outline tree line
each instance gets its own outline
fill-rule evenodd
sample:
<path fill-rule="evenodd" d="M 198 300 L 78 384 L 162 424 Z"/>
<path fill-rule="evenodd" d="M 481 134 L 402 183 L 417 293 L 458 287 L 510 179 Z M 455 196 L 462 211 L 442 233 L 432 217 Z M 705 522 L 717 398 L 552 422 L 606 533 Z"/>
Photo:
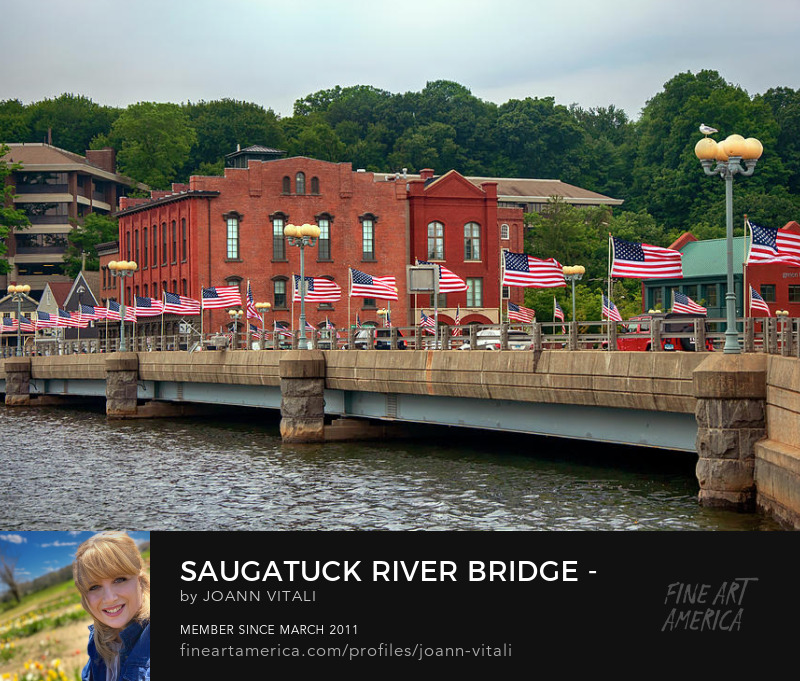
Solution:
<path fill-rule="evenodd" d="M 384 172 L 433 168 L 439 175 L 453 168 L 466 175 L 559 179 L 625 201 L 611 219 L 627 221 L 623 229 L 635 240 L 665 246 L 687 229 L 701 239 L 725 236 L 723 183 L 704 175 L 693 151 L 702 122 L 719 129 L 718 141 L 732 132 L 761 139 L 765 151 L 753 176 L 735 183 L 734 208 L 738 234 L 745 212 L 752 221 L 777 228 L 798 217 L 800 201 L 800 90 L 777 86 L 754 96 L 710 70 L 675 75 L 647 102 L 636 121 L 614 106 L 592 108 L 558 105 L 552 97 L 528 97 L 497 104 L 477 98 L 464 86 L 448 80 L 429 81 L 420 92 L 393 93 L 367 85 L 324 89 L 296 100 L 292 116 L 282 117 L 257 104 L 229 99 L 181 103 L 140 102 L 124 108 L 107 107 L 78 94 L 66 94 L 26 105 L 17 100 L 0 101 L 0 142 L 43 142 L 51 135 L 53 145 L 78 153 L 107 146 L 117 149 L 119 171 L 154 188 L 168 188 L 171 182 L 186 182 L 191 174 L 223 174 L 224 156 L 240 146 L 258 144 L 285 150 L 289 156 L 302 155 L 335 162 L 351 162 L 355 168 Z M 582 252 L 587 243 L 548 238 L 555 221 L 526 216 L 533 253 L 549 241 L 554 249 L 545 254 L 566 262 L 596 257 Z M 583 211 L 569 217 L 568 222 L 583 222 L 584 228 L 572 231 L 577 238 L 593 224 L 610 223 L 596 211 Z M 569 208 L 555 205 L 551 211 L 566 220 Z M 570 249 L 581 249 L 581 258 L 568 258 Z"/>

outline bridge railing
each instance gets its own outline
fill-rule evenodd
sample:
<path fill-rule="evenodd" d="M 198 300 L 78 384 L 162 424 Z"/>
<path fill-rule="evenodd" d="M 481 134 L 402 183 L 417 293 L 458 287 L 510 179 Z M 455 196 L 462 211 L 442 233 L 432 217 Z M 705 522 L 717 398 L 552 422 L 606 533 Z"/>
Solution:
<path fill-rule="evenodd" d="M 345 329 L 317 329 L 306 334 L 310 347 L 328 350 L 407 349 L 494 350 L 544 350 L 577 351 L 592 349 L 623 351 L 632 349 L 630 340 L 640 340 L 635 350 L 662 351 L 665 334 L 662 319 L 654 319 L 645 333 L 630 333 L 624 325 L 606 321 L 545 322 L 481 325 L 472 324 L 457 326 L 439 325 L 438 330 L 422 327 L 368 327 Z M 247 334 L 215 333 L 208 334 L 190 333 L 163 336 L 135 335 L 126 338 L 128 350 L 141 352 L 158 351 L 209 351 L 229 349 L 268 351 L 294 349 L 299 345 L 300 331 L 286 331 Z M 739 318 L 737 332 L 740 348 L 745 352 L 762 352 L 800 357 L 800 318 L 781 317 L 777 318 Z M 23 338 L 24 355 L 56 355 L 115 352 L 119 349 L 119 338 L 65 339 L 42 337 L 25 334 Z M 673 342 L 687 340 L 679 349 L 722 350 L 725 340 L 725 318 L 689 318 L 687 330 L 675 331 L 673 326 L 666 333 Z M 6 334 L 0 338 L 0 353 L 4 357 L 16 355 L 16 335 Z"/>

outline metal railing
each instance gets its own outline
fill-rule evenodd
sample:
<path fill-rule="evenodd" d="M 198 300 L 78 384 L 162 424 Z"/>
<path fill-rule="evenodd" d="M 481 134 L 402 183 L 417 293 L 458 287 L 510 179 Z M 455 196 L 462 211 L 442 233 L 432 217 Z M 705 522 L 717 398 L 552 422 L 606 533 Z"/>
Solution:
<path fill-rule="evenodd" d="M 626 325 L 604 321 L 566 322 L 535 322 L 531 324 L 514 324 L 439 326 L 438 333 L 422 327 L 363 327 L 359 329 L 307 331 L 311 349 L 336 350 L 416 350 L 531 350 L 535 352 L 546 350 L 573 351 L 589 350 L 626 351 L 634 349 L 658 352 L 668 350 L 721 351 L 724 345 L 725 320 L 721 318 L 685 320 L 690 329 L 684 331 L 664 330 L 664 320 L 652 319 L 646 332 L 632 333 L 626 330 Z M 170 335 L 137 335 L 127 339 L 129 352 L 180 351 L 187 352 L 232 350 L 271 351 L 298 348 L 300 332 L 285 330 L 281 332 L 254 333 L 250 335 L 226 333 L 200 334 L 196 332 Z M 762 352 L 800 358 L 800 318 L 739 318 L 739 341 L 742 352 Z M 119 338 L 68 339 L 46 338 L 23 334 L 23 355 L 66 355 L 116 352 L 119 347 Z M 0 340 L 0 354 L 5 358 L 16 354 L 16 335 L 4 334 Z M 688 343 L 675 343 L 685 338 Z"/>

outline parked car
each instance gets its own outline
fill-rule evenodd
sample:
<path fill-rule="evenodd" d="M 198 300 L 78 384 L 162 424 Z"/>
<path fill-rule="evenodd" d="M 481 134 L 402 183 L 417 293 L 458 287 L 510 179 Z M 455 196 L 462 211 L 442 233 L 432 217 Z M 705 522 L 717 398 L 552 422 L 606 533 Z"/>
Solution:
<path fill-rule="evenodd" d="M 704 315 L 671 313 L 648 313 L 634 316 L 621 324 L 617 334 L 617 349 L 628 351 L 650 351 L 652 343 L 651 338 L 651 326 L 654 319 L 662 319 L 661 336 L 661 346 L 664 351 L 695 351 L 695 337 L 679 337 L 672 334 L 690 334 L 694 332 L 694 320 L 698 318 L 706 319 Z M 705 338 L 706 350 L 713 351 L 713 341 L 709 338 Z M 603 349 L 607 349 L 607 341 L 603 341 L 602 345 Z M 706 333 L 710 330 L 706 322 Z"/>
<path fill-rule="evenodd" d="M 363 328 L 357 331 L 354 340 L 355 349 L 368 349 L 374 330 L 374 348 L 380 350 L 392 349 L 391 340 L 391 328 Z M 397 349 L 405 350 L 407 346 L 406 340 L 402 340 L 403 335 L 401 331 L 397 329 L 398 340 L 397 345 Z"/>
<path fill-rule="evenodd" d="M 479 330 L 477 333 L 477 340 L 476 345 L 477 349 L 494 350 L 499 350 L 501 346 L 500 329 L 492 328 Z M 529 334 L 518 330 L 508 330 L 508 349 L 513 350 L 529 350 L 532 346 L 532 340 Z M 470 341 L 467 337 L 459 349 L 470 349 Z"/>

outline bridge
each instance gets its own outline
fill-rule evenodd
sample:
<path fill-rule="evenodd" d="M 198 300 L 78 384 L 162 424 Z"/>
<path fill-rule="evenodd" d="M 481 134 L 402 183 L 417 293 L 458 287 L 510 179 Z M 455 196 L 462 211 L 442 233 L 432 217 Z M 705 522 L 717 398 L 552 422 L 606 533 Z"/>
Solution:
<path fill-rule="evenodd" d="M 328 351 L 320 350 L 254 351 L 226 350 L 198 352 L 122 352 L 6 358 L 0 371 L 0 387 L 8 407 L 41 405 L 88 397 L 105 399 L 109 418 L 150 418 L 190 412 L 194 405 L 232 405 L 281 410 L 281 436 L 290 443 L 382 437 L 410 422 L 487 429 L 696 452 L 700 503 L 706 505 L 750 510 L 761 507 L 789 526 L 800 528 L 800 358 L 764 353 L 727 354 L 712 352 L 504 351 Z"/>

